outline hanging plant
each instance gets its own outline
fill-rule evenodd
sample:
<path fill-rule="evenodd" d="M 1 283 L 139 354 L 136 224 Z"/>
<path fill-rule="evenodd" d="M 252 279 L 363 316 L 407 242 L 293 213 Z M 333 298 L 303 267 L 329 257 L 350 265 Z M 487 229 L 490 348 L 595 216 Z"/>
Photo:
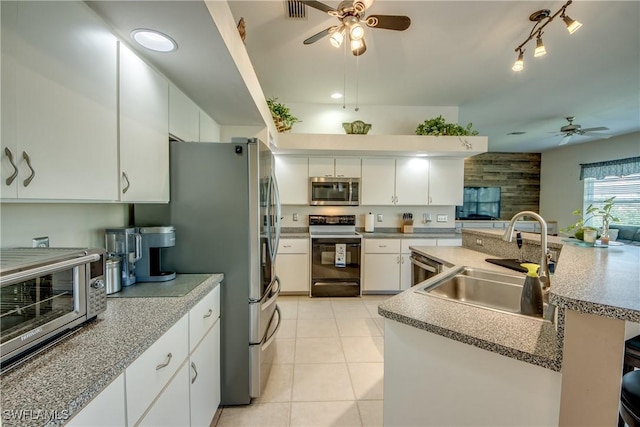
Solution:
<path fill-rule="evenodd" d="M 426 120 L 418 125 L 415 131 L 416 135 L 447 136 L 474 136 L 478 135 L 478 131 L 472 129 L 472 123 L 470 123 L 465 127 L 459 125 L 454 123 L 447 123 L 441 115 L 436 118 Z"/>
<path fill-rule="evenodd" d="M 273 97 L 271 98 L 267 98 L 266 101 L 271 113 L 278 132 L 283 132 L 291 130 L 294 123 L 300 122 L 300 120 L 296 117 L 291 114 L 290 109 L 281 103 L 277 102 L 277 98 Z"/>

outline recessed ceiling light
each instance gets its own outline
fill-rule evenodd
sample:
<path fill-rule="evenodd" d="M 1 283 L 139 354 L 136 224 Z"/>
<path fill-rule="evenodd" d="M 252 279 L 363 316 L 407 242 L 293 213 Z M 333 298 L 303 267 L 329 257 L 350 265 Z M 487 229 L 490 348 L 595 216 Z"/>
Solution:
<path fill-rule="evenodd" d="M 342 93 L 336 93 L 338 92 L 331 94 L 331 98 L 335 99 L 339 99 L 343 97 Z"/>
<path fill-rule="evenodd" d="M 140 45 L 148 49 L 159 52 L 171 52 L 177 50 L 178 46 L 176 42 L 170 37 L 156 30 L 139 28 L 131 31 L 132 38 Z"/>

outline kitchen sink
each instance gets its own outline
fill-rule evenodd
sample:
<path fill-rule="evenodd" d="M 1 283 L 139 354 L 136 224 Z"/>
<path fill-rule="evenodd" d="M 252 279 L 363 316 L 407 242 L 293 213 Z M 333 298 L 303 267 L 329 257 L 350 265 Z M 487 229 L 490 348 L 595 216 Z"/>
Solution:
<path fill-rule="evenodd" d="M 459 267 L 450 271 L 427 280 L 423 285 L 418 287 L 415 292 L 456 302 L 516 315 L 520 315 L 520 298 L 525 278 L 525 274 L 512 274 L 466 267 Z M 527 315 L 526 317 L 542 320 L 544 319 Z M 545 303 L 545 311 L 547 306 Z"/>

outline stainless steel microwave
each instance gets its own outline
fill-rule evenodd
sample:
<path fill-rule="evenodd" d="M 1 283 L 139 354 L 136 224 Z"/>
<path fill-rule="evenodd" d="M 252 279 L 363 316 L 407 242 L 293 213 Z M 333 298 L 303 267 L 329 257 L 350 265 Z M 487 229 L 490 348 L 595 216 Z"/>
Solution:
<path fill-rule="evenodd" d="M 47 248 L 14 248 L 0 250 L 0 317 L 2 333 L 0 339 L 0 363 L 3 369 L 69 331 L 93 318 L 106 309 L 106 290 L 104 281 L 105 265 L 105 249 Z"/>
<path fill-rule="evenodd" d="M 312 177 L 309 180 L 309 189 L 310 205 L 315 206 L 358 206 L 360 199 L 360 178 Z"/>

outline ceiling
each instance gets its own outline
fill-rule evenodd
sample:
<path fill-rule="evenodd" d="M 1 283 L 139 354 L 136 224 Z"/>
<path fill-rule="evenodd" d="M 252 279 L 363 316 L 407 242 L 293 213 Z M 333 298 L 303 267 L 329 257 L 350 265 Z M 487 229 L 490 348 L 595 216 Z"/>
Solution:
<path fill-rule="evenodd" d="M 246 48 L 265 96 L 289 103 L 342 105 L 342 100 L 331 100 L 329 95 L 346 87 L 346 104 L 353 107 L 357 85 L 359 105 L 424 106 L 458 106 L 460 124 L 473 123 L 474 129 L 489 137 L 489 151 L 538 152 L 557 147 L 561 139 L 557 134 L 569 115 L 584 128 L 607 126 L 609 135 L 621 135 L 640 131 L 640 1 L 576 1 L 567 8 L 567 15 L 585 24 L 571 36 L 558 17 L 544 29 L 543 38 L 548 54 L 540 58 L 533 58 L 534 40 L 525 45 L 525 69 L 519 73 L 512 72 L 511 67 L 517 56 L 514 50 L 528 35 L 532 26 L 529 15 L 540 9 L 558 10 L 565 2 L 541 1 L 423 1 L 375 0 L 367 14 L 408 15 L 412 21 L 411 27 L 403 32 L 366 28 L 367 52 L 358 59 L 330 46 L 327 38 L 310 45 L 303 45 L 303 40 L 336 23 L 336 19 L 316 9 L 308 8 L 305 20 L 286 19 L 284 0 L 228 1 L 236 23 L 242 16 L 246 23 Z M 222 125 L 260 124 L 258 109 L 246 109 L 249 94 L 244 88 L 204 5 L 199 1 L 100 1 L 89 3 L 126 37 L 132 28 L 146 26 L 165 31 L 179 41 L 180 48 L 175 56 L 141 52 Z M 578 144 L 596 139 L 588 136 L 574 136 L 569 144 Z M 325 1 L 328 6 L 337 7 L 339 1 Z M 526 132 L 521 135 L 508 135 L 513 132 Z"/>

